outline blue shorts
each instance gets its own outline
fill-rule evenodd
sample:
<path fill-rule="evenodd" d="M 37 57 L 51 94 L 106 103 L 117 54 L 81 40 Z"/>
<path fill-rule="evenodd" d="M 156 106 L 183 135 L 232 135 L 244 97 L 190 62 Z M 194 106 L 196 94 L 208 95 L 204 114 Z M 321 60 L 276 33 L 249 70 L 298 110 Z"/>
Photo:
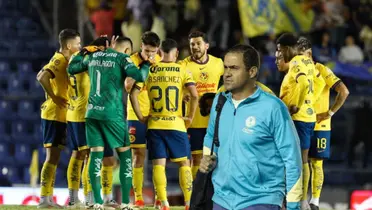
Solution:
<path fill-rule="evenodd" d="M 257 204 L 259 205 L 255 205 L 247 207 L 241 210 L 279 210 L 281 209 L 280 206 L 276 205 L 266 204 Z M 227 209 L 215 203 L 213 203 L 213 210 L 227 210 Z"/>
<path fill-rule="evenodd" d="M 206 128 L 189 128 L 188 131 L 191 147 L 191 154 L 202 154 L 203 150 L 203 146 L 204 138 L 206 134 Z"/>
<path fill-rule="evenodd" d="M 146 148 L 146 136 L 147 126 L 144 124 L 138 121 L 133 120 L 129 120 L 128 123 L 128 127 L 130 143 L 131 143 L 131 148 Z"/>
<path fill-rule="evenodd" d="M 309 157 L 313 158 L 326 159 L 330 158 L 330 152 L 331 154 L 330 145 L 331 131 L 314 131 L 314 133 L 312 137 L 311 146 L 309 152 Z"/>
<path fill-rule="evenodd" d="M 42 132 L 43 138 L 43 144 L 45 148 L 54 147 L 64 148 L 66 145 L 66 123 L 64 123 L 56 121 L 41 119 Z"/>
<path fill-rule="evenodd" d="M 187 134 L 186 132 L 177 131 L 173 130 L 161 130 L 149 129 L 147 132 L 148 145 L 149 153 L 149 158 L 150 160 L 166 158 L 170 158 L 172 162 L 179 162 L 190 158 L 190 145 Z"/>
<path fill-rule="evenodd" d="M 79 151 L 84 150 L 89 148 L 87 145 L 85 129 L 85 122 L 67 122 L 67 138 L 72 150 L 77 150 Z"/>
<path fill-rule="evenodd" d="M 314 130 L 315 124 L 315 122 L 313 123 L 297 121 L 293 121 L 297 131 L 300 141 L 301 149 L 304 150 L 308 149 L 310 148 L 311 140 Z"/>

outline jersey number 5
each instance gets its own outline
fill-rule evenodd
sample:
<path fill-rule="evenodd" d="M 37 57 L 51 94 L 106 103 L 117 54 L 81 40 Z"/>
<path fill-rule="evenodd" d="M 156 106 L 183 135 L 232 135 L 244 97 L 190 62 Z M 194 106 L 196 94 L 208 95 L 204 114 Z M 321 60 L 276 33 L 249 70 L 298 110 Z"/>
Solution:
<path fill-rule="evenodd" d="M 175 112 L 178 110 L 179 90 L 176 86 L 169 86 L 164 90 L 165 98 L 166 109 L 171 112 Z M 150 93 L 156 92 L 155 94 L 159 96 L 158 97 L 154 97 L 151 101 L 152 109 L 154 112 L 162 112 L 163 108 L 163 106 L 158 108 L 155 107 L 155 103 L 161 101 L 163 96 L 163 90 L 158 86 L 152 86 L 150 89 Z M 170 96 L 172 90 L 173 91 L 175 92 L 174 102 L 173 104 L 170 100 Z"/>

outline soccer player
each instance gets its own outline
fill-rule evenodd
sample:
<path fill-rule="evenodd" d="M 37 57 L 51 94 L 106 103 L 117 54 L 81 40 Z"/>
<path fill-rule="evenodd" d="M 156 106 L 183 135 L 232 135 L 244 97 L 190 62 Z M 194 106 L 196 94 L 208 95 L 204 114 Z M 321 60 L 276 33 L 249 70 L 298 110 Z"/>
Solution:
<path fill-rule="evenodd" d="M 163 55 L 163 60 L 159 63 L 151 67 L 149 76 L 145 84 L 137 83 L 131 92 L 130 98 L 135 112 L 138 118 L 142 123 L 147 121 L 148 129 L 147 133 L 149 153 L 153 164 L 153 179 L 157 195 L 162 204 L 161 210 L 169 210 L 169 204 L 167 200 L 166 185 L 167 185 L 165 169 L 166 161 L 168 154 L 172 161 L 179 164 L 179 182 L 184 195 L 186 210 L 189 208 L 192 186 L 192 177 L 189 159 L 190 151 L 190 146 L 186 130 L 192 121 L 198 104 L 198 94 L 192 76 L 179 64 L 175 63 L 178 55 L 177 44 L 173 39 L 166 39 L 162 44 L 161 48 Z M 146 86 L 151 103 L 149 116 L 142 115 L 138 97 L 142 86 Z M 182 97 L 184 86 L 188 89 L 191 94 L 190 111 L 186 118 L 182 118 Z"/>
<path fill-rule="evenodd" d="M 90 84 L 89 80 L 89 76 L 87 72 L 82 72 L 81 74 L 69 75 L 70 82 L 69 85 L 69 105 L 67 113 L 67 130 L 68 138 L 72 145 L 72 154 L 68 168 L 67 175 L 69 194 L 69 201 L 68 208 L 79 208 L 83 205 L 78 198 L 78 191 L 80 187 L 81 167 L 84 161 L 87 157 L 89 153 L 89 149 L 86 142 L 85 127 L 85 121 L 86 107 L 88 102 L 89 88 Z M 118 208 L 119 206 L 112 198 L 112 176 L 115 159 L 113 156 L 113 150 L 107 145 L 105 145 L 103 164 L 101 173 L 101 182 L 103 187 L 102 191 L 104 199 L 104 205 L 111 207 Z M 99 37 L 81 51 L 79 56 L 86 56 L 91 53 L 105 49 L 106 45 L 109 40 L 105 37 Z M 86 206 L 93 204 L 93 199 L 88 174 L 88 161 L 85 161 L 83 172 L 83 184 Z M 120 37 L 116 39 L 116 44 L 114 49 L 118 51 L 131 53 L 131 40 L 125 37 Z M 73 57 L 70 62 L 74 65 L 75 62 Z M 79 58 L 77 58 L 77 62 L 79 62 Z"/>
<path fill-rule="evenodd" d="M 128 97 L 128 104 L 127 108 L 129 133 L 133 158 L 133 186 L 135 198 L 135 206 L 143 208 L 144 206 L 144 200 L 142 194 L 144 174 L 144 170 L 143 169 L 146 151 L 146 136 L 145 136 L 147 129 L 146 125 L 140 122 L 137 117 L 130 102 L 129 95 Z M 131 59 L 136 66 L 140 66 L 142 62 L 149 61 L 155 64 L 161 61 L 161 57 L 156 53 L 158 53 L 160 42 L 159 36 L 155 33 L 150 31 L 143 33 L 142 38 L 141 51 L 131 55 Z M 147 90 L 146 88 L 142 88 L 139 94 L 138 98 L 139 98 L 142 115 L 147 116 L 149 112 L 150 108 L 150 103 Z M 126 83 L 125 88 L 129 94 L 134 83 L 134 82 L 131 78 L 127 78 L 125 82 Z M 155 198 L 155 207 L 160 205 L 159 201 Z"/>
<path fill-rule="evenodd" d="M 122 187 L 122 204 L 119 209 L 125 210 L 129 210 L 133 208 L 129 205 L 130 199 L 129 195 L 132 182 L 131 152 L 130 152 L 128 132 L 124 114 L 122 101 L 124 80 L 128 76 L 137 81 L 143 82 L 148 73 L 149 64 L 146 62 L 142 63 L 140 70 L 135 66 L 129 56 L 118 52 L 110 48 L 90 54 L 86 57 L 80 56 L 80 62 L 69 66 L 68 73 L 74 75 L 82 72 L 87 68 L 90 79 L 90 89 L 86 117 L 86 130 L 88 145 L 90 148 L 90 154 L 89 175 L 91 182 L 95 205 L 92 207 L 95 209 L 104 209 L 103 202 L 101 195 L 101 166 L 104 153 L 104 148 L 105 142 L 109 144 L 111 148 L 115 148 L 118 154 L 120 161 L 120 180 Z"/>
<path fill-rule="evenodd" d="M 192 73 L 193 79 L 196 83 L 196 87 L 200 98 L 204 93 L 216 93 L 218 89 L 218 85 L 224 71 L 224 66 L 222 60 L 206 53 L 209 47 L 209 46 L 206 34 L 200 31 L 196 31 L 189 34 L 189 41 L 191 53 L 192 55 L 179 62 L 183 66 Z M 193 179 L 195 177 L 199 167 L 202 156 L 203 144 L 203 140 L 206 133 L 206 129 L 208 125 L 209 116 L 202 116 L 199 107 L 197 108 L 194 119 L 188 131 L 191 145 L 192 161 L 192 169 Z"/>
<path fill-rule="evenodd" d="M 277 41 L 278 55 L 283 57 L 285 63 L 289 63 L 289 68 L 287 73 L 282 82 L 280 93 L 280 97 L 287 106 L 293 120 L 300 139 L 302 153 L 303 169 L 303 195 L 301 203 L 302 209 L 310 209 L 307 199 L 308 185 L 310 177 L 310 170 L 308 162 L 308 153 L 315 124 L 316 118 L 315 110 L 313 106 L 314 100 L 313 77 L 314 79 L 315 66 L 312 60 L 305 56 L 299 54 L 297 47 L 297 39 L 293 34 L 285 33 L 279 37 Z"/>
<path fill-rule="evenodd" d="M 40 200 L 38 208 L 48 208 L 50 207 L 63 208 L 52 201 L 53 194 L 54 182 L 57 166 L 62 148 L 66 145 L 66 122 L 67 102 L 68 98 L 67 94 L 68 84 L 68 78 L 66 70 L 70 58 L 76 51 L 80 50 L 80 37 L 79 33 L 72 29 L 64 29 L 59 34 L 59 41 L 60 47 L 59 51 L 55 53 L 49 63 L 43 67 L 41 71 L 37 75 L 37 79 L 43 88 L 46 94 L 46 101 L 41 106 L 41 122 L 43 133 L 43 143 L 46 150 L 46 159 L 42 168 L 41 175 L 41 187 Z"/>
<path fill-rule="evenodd" d="M 316 113 L 317 121 L 315 125 L 314 133 L 311 142 L 309 153 L 312 174 L 311 179 L 312 196 L 310 202 L 311 210 L 319 210 L 319 200 L 324 179 L 323 164 L 323 160 L 330 157 L 331 122 L 331 118 L 343 105 L 349 94 L 348 90 L 344 83 L 328 68 L 320 63 L 316 63 L 315 67 L 319 73 L 314 78 L 314 87 L 317 97 L 314 108 Z M 310 41 L 304 37 L 298 40 L 298 46 L 300 53 L 307 56 L 312 60 L 312 46 Z M 330 92 L 331 88 L 337 92 L 336 98 L 330 109 L 329 103 L 330 99 Z M 317 82 L 317 78 L 321 78 L 322 82 Z"/>

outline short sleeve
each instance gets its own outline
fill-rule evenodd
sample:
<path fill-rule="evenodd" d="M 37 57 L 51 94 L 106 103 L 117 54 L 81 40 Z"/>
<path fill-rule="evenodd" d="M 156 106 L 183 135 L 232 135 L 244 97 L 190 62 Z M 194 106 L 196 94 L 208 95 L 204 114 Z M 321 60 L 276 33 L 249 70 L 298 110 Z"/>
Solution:
<path fill-rule="evenodd" d="M 324 79 L 327 85 L 328 86 L 333 88 L 342 81 L 327 67 L 325 66 L 322 66 L 320 69 L 319 67 L 319 72 Z"/>
<path fill-rule="evenodd" d="M 195 85 L 195 81 L 193 80 L 192 73 L 184 68 L 182 66 L 181 69 L 183 73 L 183 85 L 186 87 L 190 85 Z"/>
<path fill-rule="evenodd" d="M 137 84 L 136 82 L 134 87 L 139 90 L 141 90 L 145 85 L 146 84 L 142 82 L 138 82 Z"/>
<path fill-rule="evenodd" d="M 61 61 L 61 59 L 53 57 L 48 64 L 43 67 L 44 72 L 45 71 L 48 71 L 50 74 L 51 72 L 52 78 L 55 78 L 56 73 L 58 72 L 60 67 L 61 67 L 63 61 Z"/>
<path fill-rule="evenodd" d="M 219 59 L 218 65 L 219 63 L 218 67 L 218 71 L 220 76 L 223 76 L 224 72 L 224 64 L 222 60 L 223 59 Z"/>

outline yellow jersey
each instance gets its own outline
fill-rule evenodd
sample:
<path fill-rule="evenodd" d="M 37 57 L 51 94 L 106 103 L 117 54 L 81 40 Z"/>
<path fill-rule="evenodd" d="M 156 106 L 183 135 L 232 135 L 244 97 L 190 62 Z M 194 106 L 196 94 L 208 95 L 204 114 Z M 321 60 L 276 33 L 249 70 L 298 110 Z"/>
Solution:
<path fill-rule="evenodd" d="M 144 86 L 146 87 L 150 101 L 150 117 L 147 125 L 148 129 L 174 130 L 186 132 L 186 129 L 184 121 L 182 117 L 182 99 L 184 87 L 191 85 L 195 85 L 195 83 L 192 79 L 191 73 L 187 72 L 180 64 L 160 62 L 150 68 L 150 72 L 147 80 L 145 84 L 137 82 L 136 87 L 142 88 Z"/>
<path fill-rule="evenodd" d="M 275 96 L 276 96 L 274 92 L 268 87 L 265 85 L 257 81 L 256 80 L 256 85 L 262 89 L 263 91 Z M 225 87 L 223 85 L 218 89 L 217 93 L 223 92 L 226 91 Z"/>
<path fill-rule="evenodd" d="M 196 83 L 196 86 L 199 97 L 206 93 L 217 93 L 219 81 L 224 72 L 224 65 L 222 59 L 215 57 L 211 55 L 208 55 L 208 60 L 204 63 L 199 63 L 193 60 L 191 56 L 190 56 L 179 62 L 183 66 L 185 67 L 187 71 L 191 72 L 193 79 Z M 200 114 L 200 109 L 201 108 L 197 107 L 195 115 L 190 128 L 208 128 L 209 115 L 205 117 Z M 189 103 L 186 109 L 189 110 Z"/>
<path fill-rule="evenodd" d="M 140 107 L 141 112 L 143 116 L 148 116 L 150 107 L 150 103 L 146 87 L 142 87 L 141 90 L 141 91 L 138 96 Z M 133 109 L 132 105 L 130 101 L 129 95 L 128 94 L 127 105 L 127 120 L 134 120 L 138 121 L 138 119 Z M 139 66 L 143 61 L 142 56 L 141 58 L 140 52 L 138 52 L 130 56 L 131 59 L 136 66 L 139 67 Z M 155 64 L 159 63 L 161 61 L 161 57 L 157 54 L 156 53 L 155 60 Z"/>
<path fill-rule="evenodd" d="M 330 69 L 323 65 L 317 62 L 316 66 L 315 66 L 319 73 L 319 75 L 323 80 L 324 81 L 323 85 L 318 87 L 319 90 L 320 88 L 320 93 L 318 98 L 314 106 L 316 114 L 327 112 L 329 110 L 330 94 L 330 90 L 338 85 L 341 81 Z M 321 131 L 327 131 L 331 130 L 331 118 L 328 119 L 323 121 L 319 123 L 316 123 L 315 128 L 314 130 Z M 316 85 L 314 89 L 317 89 Z"/>
<path fill-rule="evenodd" d="M 67 121 L 72 122 L 85 122 L 85 117 L 87 106 L 90 88 L 90 81 L 88 71 L 73 75 L 68 75 L 69 77 L 68 90 L 69 104 L 67 112 Z M 73 57 L 69 60 L 72 61 Z"/>
<path fill-rule="evenodd" d="M 289 68 L 288 72 L 284 78 L 280 90 L 280 99 L 289 107 L 294 105 L 298 107 L 299 111 L 292 115 L 292 119 L 297 121 L 306 122 L 316 122 L 316 114 L 314 110 L 314 93 L 313 82 L 314 78 L 315 66 L 312 60 L 305 56 L 301 55 L 297 55 L 291 60 L 289 64 Z M 305 75 L 306 79 L 301 81 L 306 81 L 306 90 L 305 95 L 299 95 L 305 92 L 299 91 L 298 82 L 299 77 L 301 77 Z M 295 98 L 300 98 L 299 104 L 296 105 Z"/>
<path fill-rule="evenodd" d="M 51 59 L 48 64 L 43 67 L 43 71 L 48 71 L 52 74 L 52 78 L 50 81 L 51 86 L 54 94 L 63 98 L 68 99 L 67 93 L 68 85 L 68 81 L 67 70 L 68 61 L 62 53 L 56 52 Z M 46 95 L 46 100 L 41 106 L 41 118 L 46 120 L 57 121 L 65 123 L 66 121 L 66 116 L 67 108 L 61 108 L 56 105 L 48 95 Z"/>

